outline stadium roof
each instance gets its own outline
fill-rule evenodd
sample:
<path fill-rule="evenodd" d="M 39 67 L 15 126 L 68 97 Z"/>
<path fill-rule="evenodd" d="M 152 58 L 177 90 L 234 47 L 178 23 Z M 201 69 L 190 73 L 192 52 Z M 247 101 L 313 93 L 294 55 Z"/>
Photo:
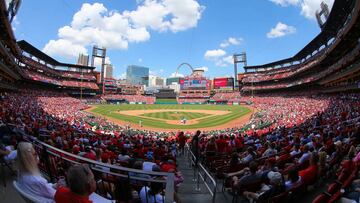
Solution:
<path fill-rule="evenodd" d="M 320 47 L 325 44 L 332 38 L 336 35 L 338 31 L 344 24 L 348 15 L 352 10 L 355 0 L 335 0 L 333 7 L 329 16 L 323 28 L 321 33 L 319 34 L 301 50 L 296 54 L 292 57 L 273 62 L 262 65 L 252 66 L 248 66 L 244 67 L 245 70 L 254 69 L 264 69 L 284 64 L 299 61 L 311 54 Z"/>
<path fill-rule="evenodd" d="M 52 65 L 59 66 L 73 67 L 83 69 L 95 69 L 95 67 L 79 65 L 77 64 L 71 64 L 58 62 L 58 61 L 44 53 L 26 41 L 24 40 L 22 40 L 17 42 L 18 45 L 21 49 L 34 56 Z"/>
<path fill-rule="evenodd" d="M 12 54 L 13 54 L 16 56 L 18 56 L 20 52 L 19 48 L 16 45 L 16 40 L 11 26 L 9 22 L 8 16 L 8 12 L 6 9 L 5 1 L 0 1 L 0 25 L 1 35 L 1 39 L 4 39 L 4 42 L 2 42 L 7 44 L 7 45 L 11 50 Z"/>

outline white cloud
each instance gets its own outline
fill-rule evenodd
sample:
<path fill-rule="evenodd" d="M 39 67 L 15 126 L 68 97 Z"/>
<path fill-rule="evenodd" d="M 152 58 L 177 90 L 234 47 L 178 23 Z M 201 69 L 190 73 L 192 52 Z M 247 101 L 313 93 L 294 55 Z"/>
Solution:
<path fill-rule="evenodd" d="M 210 69 L 206 66 L 203 66 L 195 69 L 200 70 L 204 70 L 202 71 L 206 72 Z"/>
<path fill-rule="evenodd" d="M 299 0 L 269 0 L 272 2 L 276 4 L 284 7 L 286 6 L 293 5 L 297 5 L 299 2 Z"/>
<path fill-rule="evenodd" d="M 278 22 L 276 26 L 270 30 L 271 31 L 267 33 L 267 37 L 270 38 L 275 38 L 282 37 L 287 35 L 292 34 L 296 32 L 296 28 L 292 26 L 287 25 L 281 22 Z"/>
<path fill-rule="evenodd" d="M 154 30 L 161 31 L 165 31 L 170 30 L 174 32 L 182 31 L 197 26 L 197 21 L 201 18 L 201 14 L 205 7 L 200 5 L 197 1 L 193 0 L 145 0 L 136 10 L 132 11 L 125 11 L 124 16 L 128 17 L 135 25 L 145 27 L 149 27 Z"/>
<path fill-rule="evenodd" d="M 90 4 L 85 2 L 79 11 L 75 13 L 70 24 L 59 28 L 58 33 L 58 39 L 49 41 L 42 50 L 51 56 L 58 56 L 73 57 L 78 55 L 80 51 L 84 52 L 88 46 L 97 45 L 111 49 L 117 49 L 122 50 L 127 49 L 130 43 L 136 43 L 148 41 L 150 38 L 150 29 L 158 32 L 169 31 L 176 32 L 186 30 L 197 26 L 197 22 L 201 19 L 201 14 L 204 9 L 196 0 L 146 0 L 142 1 L 137 1 L 138 4 L 135 10 L 122 12 L 108 10 L 103 4 L 99 3 Z"/>
<path fill-rule="evenodd" d="M 231 55 L 226 56 L 226 52 L 225 51 L 221 49 L 216 49 L 218 50 L 210 50 L 206 51 L 205 55 L 204 56 L 206 60 L 213 61 L 217 67 L 227 67 L 232 64 L 233 64 L 233 56 Z"/>
<path fill-rule="evenodd" d="M 139 62 L 141 63 L 143 61 L 142 58 L 139 58 L 138 61 Z"/>
<path fill-rule="evenodd" d="M 222 48 L 225 48 L 231 45 L 240 45 L 242 43 L 243 39 L 242 38 L 238 38 L 230 37 L 229 38 L 220 44 L 221 49 Z"/>
<path fill-rule="evenodd" d="M 234 60 L 232 55 L 230 55 L 228 56 L 223 58 L 223 60 L 224 62 L 229 64 L 233 64 L 233 62 Z"/>
<path fill-rule="evenodd" d="M 44 52 L 52 56 L 60 56 L 68 58 L 77 58 L 80 53 L 85 54 L 87 54 L 87 49 L 83 46 L 75 44 L 68 40 L 62 39 L 58 39 L 60 40 L 51 40 L 47 43 L 43 49 Z"/>
<path fill-rule="evenodd" d="M 17 27 L 21 24 L 20 23 L 16 15 L 13 19 L 12 23 L 12 27 L 13 31 L 16 31 Z"/>
<path fill-rule="evenodd" d="M 218 58 L 223 56 L 227 54 L 226 53 L 224 50 L 220 49 L 215 49 L 217 50 L 207 50 L 204 55 L 205 59 L 210 60 L 217 60 Z"/>
<path fill-rule="evenodd" d="M 218 59 L 215 63 L 216 66 L 221 67 L 230 67 L 228 66 L 233 65 L 233 57 L 232 55 L 228 55 Z"/>
<path fill-rule="evenodd" d="M 207 50 L 205 54 L 204 53 L 204 57 L 206 60 L 213 61 L 217 67 L 228 67 L 231 65 L 233 65 L 233 56 L 231 55 L 227 55 L 226 57 L 226 51 L 222 49 L 216 49 L 214 50 Z M 225 48 L 231 45 L 239 45 L 244 41 L 243 38 L 240 38 L 230 37 L 224 41 L 219 45 L 221 48 Z"/>
<path fill-rule="evenodd" d="M 175 74 L 177 73 L 176 72 L 172 72 L 174 73 L 170 73 L 172 74 L 168 77 L 184 77 L 184 75 L 180 73 Z"/>
<path fill-rule="evenodd" d="M 120 79 L 126 79 L 126 72 L 124 72 L 122 73 L 117 77 Z"/>
<path fill-rule="evenodd" d="M 314 20 L 316 19 L 315 14 L 317 10 L 320 10 L 320 6 L 321 2 L 325 2 L 329 7 L 329 9 L 330 11 L 333 5 L 334 1 L 335 0 L 269 0 L 272 2 L 283 7 L 290 6 L 295 6 L 300 7 L 301 11 L 301 15 L 309 19 Z"/>
<path fill-rule="evenodd" d="M 307 18 L 310 19 L 316 19 L 315 14 L 317 10 L 320 10 L 320 6 L 321 2 L 325 2 L 329 7 L 329 9 L 330 11 L 333 5 L 334 1 L 335 0 L 302 0 L 301 5 L 301 14 Z"/>
<path fill-rule="evenodd" d="M 158 70 L 149 70 L 149 75 L 158 76 L 160 76 L 164 71 L 164 69 L 160 69 Z"/>

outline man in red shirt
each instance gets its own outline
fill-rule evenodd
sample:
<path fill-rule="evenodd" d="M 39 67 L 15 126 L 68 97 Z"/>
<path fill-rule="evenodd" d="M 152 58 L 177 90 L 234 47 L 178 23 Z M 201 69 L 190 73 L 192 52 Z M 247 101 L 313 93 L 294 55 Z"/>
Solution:
<path fill-rule="evenodd" d="M 96 156 L 95 151 L 94 153 L 88 145 L 85 149 L 85 153 L 86 152 L 83 156 L 85 158 L 86 158 L 96 161 Z"/>
<path fill-rule="evenodd" d="M 318 164 L 317 166 L 318 160 L 318 155 L 315 153 L 314 153 L 311 155 L 310 166 L 303 170 L 299 171 L 299 177 L 300 175 L 305 184 L 311 184 L 315 183 L 318 177 Z"/>
<path fill-rule="evenodd" d="M 185 136 L 183 131 L 179 132 L 179 133 L 177 137 L 177 141 L 179 145 L 179 149 L 181 155 L 182 154 L 184 153 L 184 147 L 186 143 L 187 137 Z"/>
<path fill-rule="evenodd" d="M 67 180 L 70 188 L 64 187 L 60 187 L 56 192 L 54 198 L 56 203 L 92 203 L 88 196 L 96 190 L 96 183 L 92 172 L 87 165 L 78 165 L 70 168 L 67 175 Z"/>
<path fill-rule="evenodd" d="M 219 139 L 217 140 L 216 141 L 217 146 L 218 148 L 218 152 L 223 153 L 226 151 L 227 144 L 226 140 L 225 140 L 223 135 L 220 135 Z"/>

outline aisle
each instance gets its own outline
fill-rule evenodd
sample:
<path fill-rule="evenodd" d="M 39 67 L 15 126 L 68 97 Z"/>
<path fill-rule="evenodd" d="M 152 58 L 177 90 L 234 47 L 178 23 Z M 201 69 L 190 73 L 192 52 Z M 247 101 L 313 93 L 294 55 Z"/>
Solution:
<path fill-rule="evenodd" d="M 197 181 L 192 180 L 194 176 L 193 172 L 193 168 L 191 168 L 190 169 L 188 160 L 186 156 L 178 156 L 177 159 L 178 169 L 183 175 L 185 179 L 183 183 L 180 186 L 178 190 L 178 195 L 181 201 L 181 203 L 194 203 L 192 202 L 201 203 L 211 203 L 212 201 L 212 197 L 203 182 L 201 180 L 199 185 L 200 191 L 196 189 L 197 185 Z M 232 198 L 231 196 L 227 194 L 223 194 L 221 191 L 221 185 L 218 185 L 217 189 L 216 200 L 215 202 L 222 203 L 231 202 Z"/>

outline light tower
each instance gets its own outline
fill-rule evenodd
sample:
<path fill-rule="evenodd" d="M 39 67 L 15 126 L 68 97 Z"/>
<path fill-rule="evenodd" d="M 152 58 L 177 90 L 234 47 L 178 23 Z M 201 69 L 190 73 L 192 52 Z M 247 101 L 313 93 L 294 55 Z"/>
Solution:
<path fill-rule="evenodd" d="M 100 48 L 96 46 L 94 46 L 92 52 L 92 58 L 91 65 L 93 68 L 94 64 L 95 57 L 101 58 L 102 59 L 101 66 L 101 77 L 100 81 L 102 88 L 102 92 L 100 93 L 104 94 L 105 92 L 105 83 L 104 76 L 105 62 L 106 52 L 106 48 Z"/>
<path fill-rule="evenodd" d="M 318 24 L 321 29 L 323 29 L 324 26 L 330 14 L 328 5 L 324 2 L 322 2 L 320 6 L 321 10 L 320 11 L 316 11 L 316 17 Z"/>
<path fill-rule="evenodd" d="M 239 54 L 233 54 L 234 66 L 234 83 L 235 87 L 238 87 L 237 74 L 237 64 L 239 63 L 243 63 L 245 67 L 246 65 L 247 67 L 247 61 L 246 52 L 243 52 Z"/>

